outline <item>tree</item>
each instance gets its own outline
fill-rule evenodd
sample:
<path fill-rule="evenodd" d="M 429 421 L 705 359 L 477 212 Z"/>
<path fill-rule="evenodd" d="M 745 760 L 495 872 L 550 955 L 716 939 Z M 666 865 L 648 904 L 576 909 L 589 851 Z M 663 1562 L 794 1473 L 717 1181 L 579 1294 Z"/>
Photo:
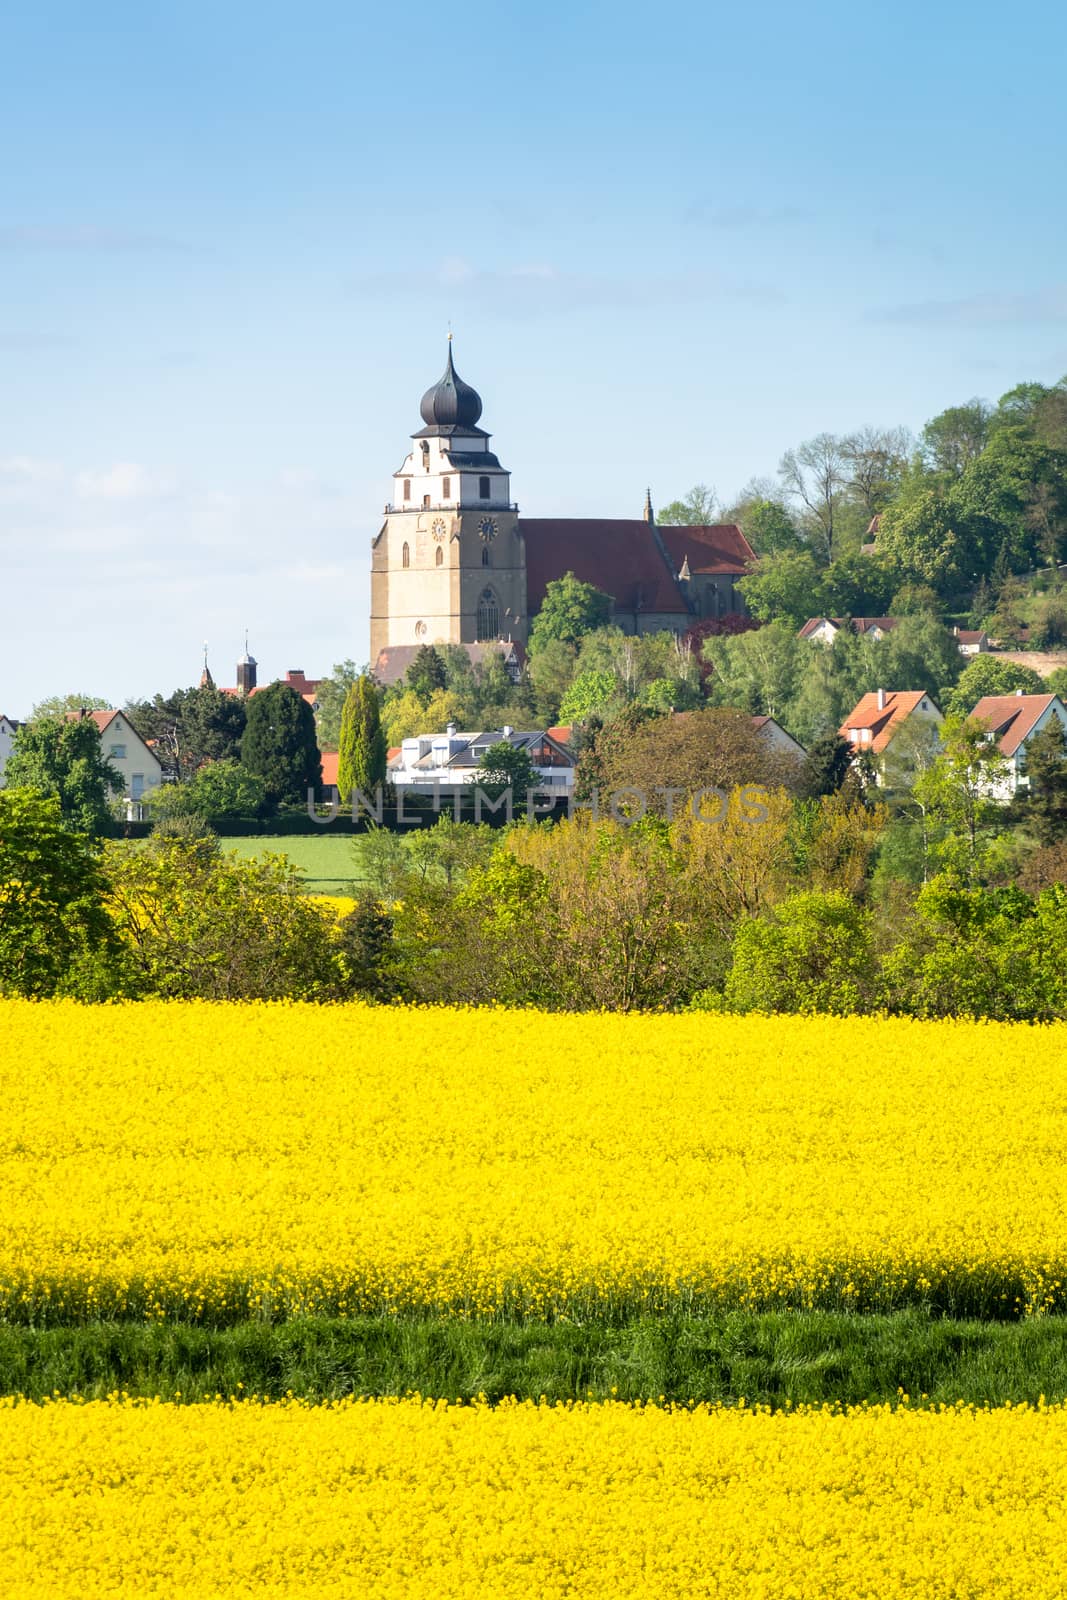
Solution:
<path fill-rule="evenodd" d="M 337 977 L 331 915 L 304 893 L 294 867 L 283 857 L 267 854 L 247 861 L 218 850 L 217 841 L 154 840 L 137 852 L 114 845 L 106 857 L 113 915 L 140 993 L 169 998 L 292 1000 L 330 998 L 336 993 Z"/>
<path fill-rule="evenodd" d="M 807 618 L 824 613 L 823 572 L 813 555 L 806 550 L 795 553 L 785 553 L 760 559 L 749 575 L 739 581 L 738 587 L 753 615 L 765 621 L 780 619 L 789 622 L 794 629 L 800 627 Z"/>
<path fill-rule="evenodd" d="M 759 495 L 722 514 L 725 521 L 737 523 L 755 552 L 760 557 L 798 551 L 802 548 L 802 541 L 794 520 L 785 505 L 779 500 Z"/>
<path fill-rule="evenodd" d="M 796 781 L 793 764 L 775 754 L 754 727 L 750 716 L 730 708 L 711 708 L 670 716 L 656 716 L 629 726 L 620 721 L 605 727 L 597 745 L 603 783 L 609 792 L 635 790 L 645 797 L 649 811 L 668 816 L 685 809 L 690 796 L 716 788 L 728 793 L 739 785 L 778 787 Z"/>
<path fill-rule="evenodd" d="M 560 706 L 574 675 L 577 651 L 574 645 L 561 639 L 553 639 L 544 643 L 529 659 L 528 673 L 538 725 L 551 726 L 559 720 Z"/>
<path fill-rule="evenodd" d="M 591 670 L 579 673 L 574 679 L 564 696 L 558 712 L 560 722 L 568 724 L 586 721 L 593 715 L 603 719 L 614 702 L 621 698 L 621 686 L 615 672 Z"/>
<path fill-rule="evenodd" d="M 247 703 L 239 696 L 223 693 L 214 686 L 175 690 L 167 699 L 158 694 L 150 701 L 127 703 L 126 714 L 141 738 L 151 741 L 168 775 L 178 781 L 187 781 L 206 761 L 238 761 L 246 722 L 246 709 L 259 695 L 252 696 Z"/>
<path fill-rule="evenodd" d="M 896 495 L 907 468 L 908 457 L 912 444 L 911 436 L 906 428 L 880 429 L 866 427 L 844 438 L 841 445 L 849 487 L 863 506 L 866 516 L 872 517 L 884 510 Z"/>
<path fill-rule="evenodd" d="M 434 693 L 449 686 L 445 662 L 433 645 L 420 645 L 406 673 L 406 686 L 416 694 L 424 705 L 428 704 Z"/>
<path fill-rule="evenodd" d="M 123 780 L 117 769 L 102 757 L 98 728 L 91 718 L 63 721 L 48 717 L 18 727 L 4 774 L 7 786 L 26 788 L 41 796 L 57 798 L 63 823 L 77 831 L 95 837 L 107 832 L 111 819 L 109 799 L 123 791 Z"/>
<path fill-rule="evenodd" d="M 916 688 L 931 686 L 938 692 L 958 679 L 963 659 L 954 636 L 930 613 L 905 615 L 897 627 L 869 647 L 873 673 L 884 686 L 898 685 Z"/>
<path fill-rule="evenodd" d="M 704 642 L 703 653 L 713 670 L 710 689 L 715 704 L 782 718 L 795 692 L 798 678 L 808 660 L 811 648 L 807 641 L 799 640 L 791 622 L 778 619 L 757 630 L 736 635 L 709 636 Z"/>
<path fill-rule="evenodd" d="M 338 788 L 341 802 L 347 804 L 355 791 L 370 795 L 384 783 L 386 770 L 386 745 L 380 722 L 378 693 L 369 676 L 364 673 L 353 683 L 346 698 L 341 722 L 338 770 Z"/>
<path fill-rule="evenodd" d="M 806 798 L 815 798 L 836 793 L 840 789 L 852 766 L 853 746 L 836 731 L 830 731 L 820 737 L 808 750 L 800 780 L 800 794 Z"/>
<path fill-rule="evenodd" d="M 893 613 L 889 603 L 897 581 L 896 571 L 879 555 L 864 555 L 859 552 L 853 552 L 834 561 L 822 574 L 821 597 L 826 614 L 837 616 L 882 616 Z"/>
<path fill-rule="evenodd" d="M 316 692 L 318 705 L 317 724 L 319 750 L 332 752 L 338 749 L 343 707 L 352 684 L 369 669 L 359 668 L 350 658 L 332 667 L 330 675 L 321 681 Z"/>
<path fill-rule="evenodd" d="M 726 1004 L 732 1010 L 850 1015 L 868 1009 L 875 978 L 871 917 L 841 891 L 799 893 L 778 904 L 765 918 L 744 920 L 736 931 L 733 958 L 725 989 Z"/>
<path fill-rule="evenodd" d="M 982 698 L 989 696 L 1010 695 L 1020 688 L 1026 693 L 1040 693 L 1046 691 L 1045 683 L 1034 670 L 1014 661 L 989 653 L 982 653 L 972 657 L 960 674 L 954 690 L 945 703 L 946 714 L 959 718 L 967 716 Z"/>
<path fill-rule="evenodd" d="M 718 519 L 718 503 L 714 489 L 700 483 L 691 488 L 681 500 L 676 500 L 663 507 L 656 515 L 657 524 L 665 527 L 687 525 L 705 526 L 715 524 Z"/>
<path fill-rule="evenodd" d="M 591 584 L 578 580 L 573 572 L 567 572 L 562 578 L 548 582 L 542 606 L 534 619 L 529 638 L 530 654 L 537 654 L 551 641 L 562 641 L 576 647 L 584 635 L 609 622 L 614 606 L 613 598 Z"/>
<path fill-rule="evenodd" d="M 364 897 L 341 922 L 338 931 L 336 956 L 341 975 L 341 991 L 345 998 L 355 997 L 384 1003 L 399 998 L 404 992 L 396 970 L 397 958 L 392 918 L 378 900 Z"/>
<path fill-rule="evenodd" d="M 449 690 L 436 690 L 425 706 L 414 690 L 407 690 L 394 699 L 387 699 L 382 712 L 384 732 L 387 746 L 398 746 L 406 739 L 422 734 L 443 733 L 450 722 L 460 727 L 471 724 L 472 714 L 467 704 L 455 693 Z"/>
<path fill-rule="evenodd" d="M 529 795 L 538 789 L 540 779 L 529 752 L 524 746 L 515 745 L 507 741 L 502 741 L 483 751 L 476 768 L 476 781 L 487 792 L 511 790 L 513 800 L 519 804 L 525 804 Z"/>
<path fill-rule="evenodd" d="M 892 505 L 882 514 L 877 542 L 879 550 L 905 578 L 929 585 L 940 594 L 950 589 L 967 565 L 963 540 L 958 530 L 960 520 L 947 496 L 936 489 L 926 489 L 904 501 Z"/>
<path fill-rule="evenodd" d="M 989 437 L 991 410 L 987 402 L 975 398 L 965 405 L 949 408 L 927 423 L 921 432 L 920 453 L 928 470 L 955 478 L 960 477 L 967 466 L 981 454 Z"/>
<path fill-rule="evenodd" d="M 836 555 L 835 520 L 843 489 L 848 481 L 848 459 L 843 441 L 828 433 L 822 433 L 783 455 L 778 471 L 786 492 L 806 509 L 809 541 L 821 565 L 828 565 Z"/>
<path fill-rule="evenodd" d="M 151 794 L 148 803 L 153 818 L 168 819 L 183 816 L 197 816 L 207 819 L 227 817 L 253 817 L 261 814 L 266 802 L 266 786 L 263 779 L 234 760 L 206 763 L 188 782 L 180 784 L 165 784 Z"/>
<path fill-rule="evenodd" d="M 84 835 L 64 826 L 58 798 L 44 798 L 28 789 L 10 786 L 0 791 L 0 993 L 42 997 L 67 994 L 90 1000 L 107 998 L 116 988 L 117 943 L 104 901 L 109 888 L 96 851 Z"/>
<path fill-rule="evenodd" d="M 979 842 L 993 836 L 1002 821 L 1002 808 L 990 797 L 992 789 L 1007 776 L 1007 765 L 982 722 L 950 715 L 941 726 L 942 752 L 914 782 L 913 796 L 950 830 L 950 837 L 939 848 L 947 865 L 967 882 L 973 881 L 979 869 Z"/>
<path fill-rule="evenodd" d="M 73 693 L 47 697 L 35 705 L 32 710 L 30 720 L 34 721 L 47 717 L 63 720 L 70 714 L 77 715 L 80 711 L 110 710 L 110 702 L 98 696 Z"/>
<path fill-rule="evenodd" d="M 1024 772 L 1029 785 L 1018 809 L 1031 820 L 1034 831 L 1041 845 L 1052 845 L 1067 836 L 1067 736 L 1060 720 L 1053 716 L 1042 730 L 1031 738 L 1026 748 Z"/>
<path fill-rule="evenodd" d="M 322 783 L 321 760 L 317 744 L 314 717 L 310 706 L 288 685 L 277 682 L 249 697 L 246 726 L 241 742 L 241 764 L 264 780 L 268 802 L 304 803 L 308 788 L 318 789 Z"/>

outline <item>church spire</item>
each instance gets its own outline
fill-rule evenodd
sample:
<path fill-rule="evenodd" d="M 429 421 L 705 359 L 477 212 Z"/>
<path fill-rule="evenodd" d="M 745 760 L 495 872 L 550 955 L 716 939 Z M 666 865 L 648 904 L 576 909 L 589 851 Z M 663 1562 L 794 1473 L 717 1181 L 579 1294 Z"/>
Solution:
<path fill-rule="evenodd" d="M 199 683 L 201 689 L 213 689 L 216 687 L 208 664 L 208 648 L 207 641 L 204 641 L 203 650 L 203 668 Z"/>
<path fill-rule="evenodd" d="M 645 522 L 651 524 L 655 524 L 655 516 L 652 505 L 651 499 L 650 488 L 646 488 L 646 500 L 642 516 Z"/>

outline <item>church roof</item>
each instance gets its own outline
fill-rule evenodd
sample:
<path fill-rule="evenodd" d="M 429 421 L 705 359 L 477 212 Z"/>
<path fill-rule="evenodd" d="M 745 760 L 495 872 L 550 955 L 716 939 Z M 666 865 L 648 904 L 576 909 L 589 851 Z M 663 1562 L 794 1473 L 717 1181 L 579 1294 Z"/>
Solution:
<path fill-rule="evenodd" d="M 542 605 L 548 583 L 569 572 L 613 596 L 617 611 L 689 615 L 689 604 L 675 576 L 686 559 L 692 574 L 743 574 L 755 554 L 736 525 L 701 527 L 658 527 L 643 520 L 599 519 L 522 519 L 519 525 L 526 547 L 528 613 L 532 617 Z"/>
<path fill-rule="evenodd" d="M 755 554 L 740 528 L 735 524 L 693 526 L 659 526 L 659 532 L 678 569 L 687 562 L 691 574 L 744 574 L 748 564 L 756 559 Z"/>
<path fill-rule="evenodd" d="M 451 464 L 455 467 L 466 470 L 474 471 L 488 468 L 502 470 L 498 457 L 493 453 L 488 451 L 478 452 L 465 452 L 448 449 L 446 453 Z"/>
<path fill-rule="evenodd" d="M 425 424 L 431 428 L 447 427 L 474 428 L 482 412 L 482 401 L 477 392 L 460 378 L 454 368 L 451 342 L 449 342 L 446 369 L 440 380 L 425 392 L 421 402 L 420 412 Z"/>

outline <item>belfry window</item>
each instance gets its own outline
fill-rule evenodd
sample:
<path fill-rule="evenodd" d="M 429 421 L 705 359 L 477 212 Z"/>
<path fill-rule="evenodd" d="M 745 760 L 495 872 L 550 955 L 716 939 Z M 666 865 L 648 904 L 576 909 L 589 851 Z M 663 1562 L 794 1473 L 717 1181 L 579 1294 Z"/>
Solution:
<path fill-rule="evenodd" d="M 442 566 L 444 561 L 444 553 L 442 547 L 437 547 L 435 559 L 437 567 Z"/>
<path fill-rule="evenodd" d="M 428 495 L 424 495 L 422 503 L 424 509 L 429 509 L 431 504 L 431 497 Z"/>
<path fill-rule="evenodd" d="M 486 588 L 482 593 L 479 599 L 477 618 L 477 638 L 482 641 L 496 639 L 499 634 L 499 613 L 497 601 L 491 589 Z"/>
<path fill-rule="evenodd" d="M 451 485 L 449 476 L 444 476 L 442 482 L 442 497 L 447 500 L 451 497 Z"/>
<path fill-rule="evenodd" d="M 483 548 L 481 555 L 481 562 L 484 567 L 488 567 L 491 565 L 490 556 L 490 552 L 488 548 Z"/>
<path fill-rule="evenodd" d="M 483 499 L 490 499 L 490 478 L 487 476 L 480 476 L 479 481 L 479 497 Z"/>
<path fill-rule="evenodd" d="M 408 543 L 404 541 L 402 548 L 402 565 L 405 569 L 410 567 L 410 548 Z"/>
<path fill-rule="evenodd" d="M 410 479 L 404 479 L 403 486 L 403 499 L 406 501 L 410 501 L 411 497 L 411 483 Z"/>

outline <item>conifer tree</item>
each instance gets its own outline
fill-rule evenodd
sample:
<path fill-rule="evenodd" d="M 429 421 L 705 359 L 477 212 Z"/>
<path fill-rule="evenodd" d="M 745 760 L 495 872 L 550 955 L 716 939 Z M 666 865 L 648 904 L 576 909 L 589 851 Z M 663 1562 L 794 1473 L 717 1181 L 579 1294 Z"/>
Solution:
<path fill-rule="evenodd" d="M 241 742 L 241 764 L 264 780 L 269 801 L 303 804 L 309 786 L 316 789 L 321 785 L 321 759 L 318 747 L 313 711 L 304 699 L 287 685 L 277 682 L 249 697 L 245 730 Z"/>
<path fill-rule="evenodd" d="M 342 804 L 347 804 L 353 792 L 357 790 L 369 795 L 385 781 L 386 751 L 384 734 L 381 728 L 377 690 L 369 677 L 364 674 L 357 678 L 349 690 L 342 710 L 338 766 L 338 789 Z"/>

